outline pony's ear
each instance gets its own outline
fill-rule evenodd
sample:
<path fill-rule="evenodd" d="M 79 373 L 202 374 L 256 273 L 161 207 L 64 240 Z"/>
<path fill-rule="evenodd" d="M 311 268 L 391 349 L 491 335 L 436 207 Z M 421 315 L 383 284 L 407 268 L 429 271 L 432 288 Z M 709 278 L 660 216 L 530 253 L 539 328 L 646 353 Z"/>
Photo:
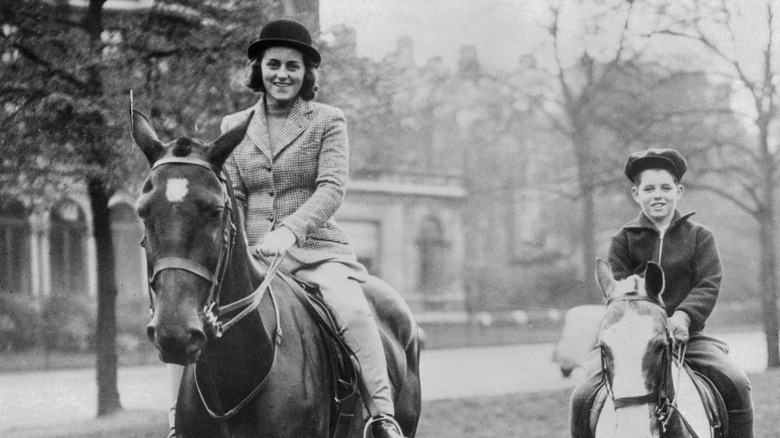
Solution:
<path fill-rule="evenodd" d="M 164 149 L 163 145 L 157 136 L 154 129 L 146 117 L 140 112 L 133 110 L 132 115 L 132 126 L 131 133 L 134 141 L 142 151 L 152 166 L 164 153 Z"/>
<path fill-rule="evenodd" d="M 656 263 L 651 261 L 647 263 L 644 276 L 645 280 L 645 286 L 647 294 L 652 298 L 661 301 L 661 294 L 663 293 L 665 285 L 665 280 L 662 268 Z"/>
<path fill-rule="evenodd" d="M 601 258 L 596 258 L 596 279 L 602 290 L 605 300 L 608 300 L 615 288 L 615 283 L 611 268 L 608 262 Z"/>
<path fill-rule="evenodd" d="M 214 141 L 210 146 L 207 153 L 208 161 L 212 164 L 221 169 L 223 164 L 235 147 L 239 145 L 246 135 L 249 124 L 254 114 L 253 110 L 245 121 L 227 131 Z"/>

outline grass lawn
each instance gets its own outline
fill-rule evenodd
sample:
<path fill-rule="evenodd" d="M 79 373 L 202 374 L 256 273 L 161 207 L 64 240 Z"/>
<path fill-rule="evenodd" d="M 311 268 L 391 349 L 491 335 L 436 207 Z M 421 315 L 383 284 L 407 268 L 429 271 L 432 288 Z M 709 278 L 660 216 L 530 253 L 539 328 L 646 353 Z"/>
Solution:
<path fill-rule="evenodd" d="M 445 438 L 458 437 L 481 438 L 510 437 L 539 438 L 568 438 L 567 426 L 569 389 L 549 392 L 429 402 L 424 404 L 422 416 L 417 436 L 421 438 Z M 163 438 L 166 432 L 166 414 L 159 411 L 126 411 L 111 417 L 94 420 L 85 423 L 55 426 L 13 432 L 4 436 L 10 438 L 96 438 L 100 437 Z M 756 411 L 755 438 L 780 438 L 780 369 L 751 377 Z"/>

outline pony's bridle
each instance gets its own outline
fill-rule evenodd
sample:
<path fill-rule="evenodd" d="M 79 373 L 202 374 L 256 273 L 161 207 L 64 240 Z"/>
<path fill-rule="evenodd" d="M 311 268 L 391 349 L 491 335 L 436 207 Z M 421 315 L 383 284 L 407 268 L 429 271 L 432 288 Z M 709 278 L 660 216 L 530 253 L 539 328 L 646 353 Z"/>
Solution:
<path fill-rule="evenodd" d="M 252 293 L 241 299 L 220 307 L 220 295 L 222 283 L 234 247 L 236 235 L 236 222 L 231 193 L 232 189 L 226 174 L 206 160 L 192 157 L 168 157 L 156 161 L 152 167 L 152 171 L 163 165 L 194 165 L 203 167 L 214 173 L 220 182 L 224 201 L 219 257 L 214 271 L 193 260 L 180 257 L 163 257 L 155 261 L 153 266 L 148 266 L 149 282 L 150 312 L 154 314 L 154 300 L 155 292 L 153 287 L 156 276 L 162 271 L 168 269 L 178 269 L 187 271 L 201 277 L 211 284 L 208 296 L 203 307 L 202 312 L 205 323 L 210 329 L 216 338 L 220 338 L 226 330 L 257 308 L 263 295 L 275 273 L 281 263 L 283 255 L 278 255 L 272 261 L 261 285 Z M 224 321 L 220 320 L 221 316 L 240 309 L 239 313 Z M 145 234 L 143 244 L 148 240 Z"/>
<path fill-rule="evenodd" d="M 661 427 L 662 433 L 666 431 L 671 415 L 672 409 L 676 409 L 675 399 L 670 398 L 670 389 L 673 384 L 672 376 L 673 346 L 673 341 L 671 333 L 667 326 L 666 331 L 667 345 L 663 352 L 662 365 L 664 372 L 656 390 L 643 395 L 615 398 L 611 385 L 611 370 L 604 350 L 601 351 L 602 373 L 604 385 L 613 402 L 615 410 L 627 407 L 655 404 L 655 417 Z M 651 303 L 665 309 L 665 305 L 660 301 L 634 291 L 618 297 L 610 298 L 607 302 L 607 306 L 616 302 L 637 302 L 642 301 Z M 684 345 L 680 344 L 679 358 L 681 365 L 684 355 Z"/>

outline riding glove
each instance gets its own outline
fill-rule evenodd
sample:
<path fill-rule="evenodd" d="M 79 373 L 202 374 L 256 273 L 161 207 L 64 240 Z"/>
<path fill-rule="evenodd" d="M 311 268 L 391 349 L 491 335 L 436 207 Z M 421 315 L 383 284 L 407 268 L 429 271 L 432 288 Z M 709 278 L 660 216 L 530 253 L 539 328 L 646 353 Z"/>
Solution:
<path fill-rule="evenodd" d="M 689 338 L 689 331 L 691 320 L 689 315 L 682 311 L 675 311 L 673 315 L 669 319 L 669 323 L 673 338 L 678 342 L 685 344 Z"/>
<path fill-rule="evenodd" d="M 285 252 L 296 243 L 296 237 L 292 231 L 289 228 L 282 226 L 268 233 L 258 247 L 257 251 L 264 256 L 275 256 Z"/>

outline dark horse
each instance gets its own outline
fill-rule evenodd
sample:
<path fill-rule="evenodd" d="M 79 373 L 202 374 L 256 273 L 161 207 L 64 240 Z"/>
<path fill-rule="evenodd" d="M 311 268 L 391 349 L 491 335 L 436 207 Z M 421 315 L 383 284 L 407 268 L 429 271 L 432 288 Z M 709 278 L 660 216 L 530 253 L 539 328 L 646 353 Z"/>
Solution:
<path fill-rule="evenodd" d="M 176 412 L 176 430 L 179 437 L 268 437 L 303 438 L 328 437 L 335 433 L 350 437 L 363 436 L 364 403 L 337 403 L 340 382 L 335 371 L 343 362 L 334 361 L 333 346 L 327 331 L 315 320 L 298 285 L 270 272 L 273 268 L 259 265 L 249 253 L 241 216 L 237 211 L 231 188 L 221 168 L 230 153 L 244 138 L 249 120 L 209 144 L 185 136 L 164 145 L 145 116 L 133 111 L 133 138 L 153 167 L 138 200 L 138 214 L 143 219 L 153 317 L 146 330 L 164 362 L 186 365 L 180 388 Z M 410 310 L 398 293 L 374 276 L 363 286 L 377 318 L 384 344 L 396 407 L 396 417 L 406 437 L 414 437 L 420 414 L 419 347 L 417 327 Z M 344 427 L 341 418 L 354 418 Z"/>
<path fill-rule="evenodd" d="M 644 277 L 633 275 L 621 281 L 614 280 L 609 264 L 604 259 L 597 259 L 597 278 L 608 304 L 599 329 L 598 342 L 602 356 L 603 387 L 593 409 L 601 414 L 591 415 L 596 438 L 701 438 L 720 437 L 725 426 L 717 414 L 717 392 L 706 379 L 680 364 L 679 358 L 684 356 L 684 348 L 675 351 L 662 296 L 664 285 L 664 275 L 660 266 L 652 262 L 648 263 Z"/>

